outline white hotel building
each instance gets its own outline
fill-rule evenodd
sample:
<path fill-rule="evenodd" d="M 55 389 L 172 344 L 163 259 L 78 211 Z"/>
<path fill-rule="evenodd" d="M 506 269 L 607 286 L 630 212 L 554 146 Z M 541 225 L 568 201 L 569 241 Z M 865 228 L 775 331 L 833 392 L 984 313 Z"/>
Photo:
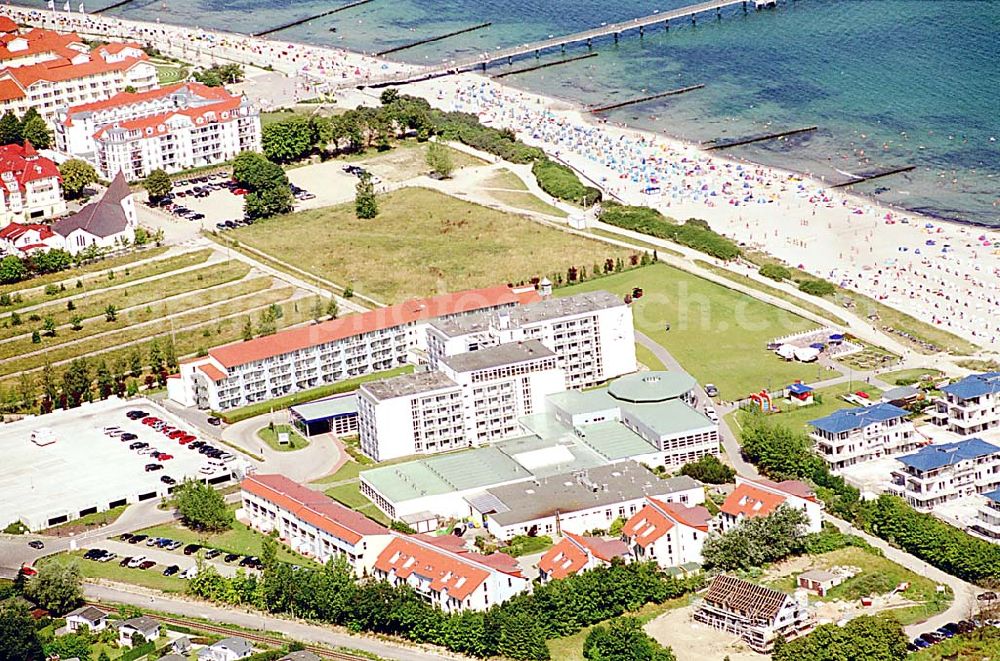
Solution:
<path fill-rule="evenodd" d="M 178 376 L 168 380 L 168 397 L 182 405 L 222 411 L 363 375 L 395 368 L 417 360 L 415 352 L 426 347 L 425 330 L 429 320 L 457 316 L 484 309 L 509 308 L 539 299 L 533 288 L 512 289 L 505 285 L 414 300 L 313 325 L 285 330 L 275 334 L 211 349 L 206 356 L 182 362 Z"/>
<path fill-rule="evenodd" d="M 902 469 L 893 471 L 889 492 L 903 498 L 914 508 L 923 511 L 931 510 L 937 505 L 968 496 L 996 491 L 1000 486 L 1000 447 L 975 437 L 956 442 L 925 446 L 915 453 L 897 458 L 903 465 Z"/>
<path fill-rule="evenodd" d="M 156 169 L 174 172 L 230 160 L 243 151 L 259 151 L 261 147 L 261 129 L 258 109 L 245 98 L 229 94 L 225 89 L 208 87 L 199 83 L 180 83 L 175 85 L 140 93 L 124 92 L 104 101 L 58 109 L 56 125 L 56 144 L 60 150 L 93 162 L 104 177 L 109 178 L 121 170 L 129 180 L 141 179 Z"/>
<path fill-rule="evenodd" d="M 825 417 L 809 422 L 813 429 L 810 435 L 815 444 L 815 451 L 829 466 L 833 472 L 849 466 L 917 449 L 921 440 L 916 431 L 913 422 L 908 419 L 909 412 L 892 404 L 880 403 L 873 406 L 841 409 Z"/>
<path fill-rule="evenodd" d="M 546 396 L 564 390 L 564 375 L 554 353 L 537 340 L 498 345 L 440 359 L 437 372 L 414 374 L 363 384 L 358 391 L 358 425 L 362 452 L 378 461 L 416 454 L 428 454 L 481 445 L 522 433 L 517 419 L 544 409 Z"/>
<path fill-rule="evenodd" d="M 635 341 L 631 308 L 619 298 L 606 291 L 596 291 L 560 298 L 549 298 L 511 310 L 486 311 L 460 318 L 433 321 L 428 329 L 428 350 L 432 369 L 445 358 L 500 344 L 520 341 L 537 340 L 554 352 L 565 375 L 566 389 L 577 389 L 594 385 L 624 374 L 635 372 L 637 368 L 634 347 Z"/>

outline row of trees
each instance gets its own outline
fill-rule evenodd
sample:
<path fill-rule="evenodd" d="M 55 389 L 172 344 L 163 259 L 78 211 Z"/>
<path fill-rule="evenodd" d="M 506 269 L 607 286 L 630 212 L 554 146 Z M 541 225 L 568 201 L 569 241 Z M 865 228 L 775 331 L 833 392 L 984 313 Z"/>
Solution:
<path fill-rule="evenodd" d="M 821 625 L 808 635 L 790 642 L 777 641 L 772 656 L 773 661 L 831 661 L 854 660 L 877 661 L 901 661 L 908 657 L 906 636 L 898 620 L 890 615 L 873 616 L 863 615 L 852 619 L 845 625 L 829 624 Z"/>
<path fill-rule="evenodd" d="M 801 553 L 804 549 L 806 517 L 801 511 L 786 506 L 782 506 L 767 516 L 746 519 L 725 533 L 711 535 L 705 540 L 702 551 L 705 566 L 726 571 L 745 570 L 762 567 L 767 564 L 781 560 L 791 555 Z"/>
<path fill-rule="evenodd" d="M 276 562 L 276 543 L 269 537 L 261 556 L 265 568 L 261 579 L 241 573 L 232 578 L 223 577 L 210 567 L 202 567 L 188 588 L 196 596 L 227 603 L 252 605 L 258 608 L 345 626 L 351 630 L 406 637 L 412 641 L 438 644 L 453 651 L 482 658 L 500 656 L 516 659 L 549 659 L 545 640 L 574 633 L 582 628 L 623 614 L 650 602 L 660 603 L 703 587 L 703 578 L 670 579 L 652 563 L 615 564 L 536 587 L 532 593 L 519 595 L 484 612 L 469 611 L 450 615 L 428 604 L 407 585 L 396 586 L 370 579 L 355 581 L 352 571 L 343 559 L 333 559 L 322 569 L 293 569 L 290 565 Z M 622 647 L 621 639 L 636 640 L 634 628 L 626 625 L 598 635 L 590 646 L 609 655 L 590 657 L 610 661 L 624 657 L 613 656 L 613 649 Z"/>
<path fill-rule="evenodd" d="M 23 257 L 15 255 L 8 255 L 0 260 L 0 284 L 14 284 L 36 276 L 59 272 L 68 269 L 75 261 L 73 256 L 68 252 L 62 249 L 51 249 L 43 252 L 39 252 Z"/>
<path fill-rule="evenodd" d="M 698 219 L 689 219 L 680 225 L 653 208 L 622 205 L 614 202 L 604 202 L 599 218 L 601 221 L 615 226 L 664 239 L 670 240 L 723 260 L 730 261 L 740 256 L 740 249 L 733 241 L 714 232 L 705 221 Z"/>
<path fill-rule="evenodd" d="M 51 364 L 45 364 L 38 376 L 28 372 L 21 372 L 16 389 L 16 395 L 12 397 L 7 393 L 0 397 L 5 409 L 16 402 L 15 408 L 32 410 L 37 404 L 42 413 L 49 413 L 57 407 L 64 409 L 73 408 L 85 402 L 108 398 L 112 395 L 122 396 L 137 394 L 140 385 L 134 380 L 141 376 L 145 368 L 149 367 L 149 372 L 145 378 L 145 387 L 165 386 L 168 374 L 178 368 L 177 354 L 172 340 L 168 338 L 162 341 L 154 338 L 144 349 L 137 345 L 111 361 L 83 357 L 72 360 L 58 379 Z"/>
<path fill-rule="evenodd" d="M 245 76 L 245 72 L 242 66 L 238 64 L 232 63 L 231 64 L 215 65 L 207 69 L 195 70 L 192 74 L 194 80 L 207 86 L 212 87 L 221 87 L 225 84 L 235 84 L 244 80 Z"/>
<path fill-rule="evenodd" d="M 28 140 L 36 149 L 49 149 L 52 145 L 52 136 L 45 122 L 36 109 L 32 107 L 27 110 L 20 119 L 13 112 L 8 110 L 0 119 L 0 145 L 21 144 Z"/>

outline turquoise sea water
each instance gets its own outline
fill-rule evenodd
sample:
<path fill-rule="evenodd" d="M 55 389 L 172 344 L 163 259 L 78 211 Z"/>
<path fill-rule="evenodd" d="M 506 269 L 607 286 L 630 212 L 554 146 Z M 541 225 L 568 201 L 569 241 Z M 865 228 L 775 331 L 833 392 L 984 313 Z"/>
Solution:
<path fill-rule="evenodd" d="M 916 165 L 918 170 L 861 186 L 881 200 L 945 218 L 1000 227 L 1000 0 L 793 0 L 767 11 L 726 9 L 721 20 L 704 14 L 695 26 L 680 21 L 668 31 L 648 28 L 642 40 L 632 32 L 616 46 L 610 38 L 593 44 L 597 58 L 505 78 L 503 82 L 585 104 L 608 103 L 698 83 L 707 85 L 702 90 L 609 113 L 607 119 L 698 141 L 815 125 L 821 130 L 802 137 L 727 150 L 726 154 L 827 177 L 885 166 Z M 407 62 L 432 63 L 642 16 L 688 4 L 682 0 L 532 0 L 374 0 L 367 4 L 271 36 L 278 38 L 373 52 L 491 20 L 493 27 L 392 55 Z M 346 4 L 320 0 L 137 0 L 111 13 L 124 17 L 251 32 Z M 586 46 L 568 48 L 567 55 L 584 54 Z M 543 62 L 563 57 L 555 51 L 542 56 Z"/>

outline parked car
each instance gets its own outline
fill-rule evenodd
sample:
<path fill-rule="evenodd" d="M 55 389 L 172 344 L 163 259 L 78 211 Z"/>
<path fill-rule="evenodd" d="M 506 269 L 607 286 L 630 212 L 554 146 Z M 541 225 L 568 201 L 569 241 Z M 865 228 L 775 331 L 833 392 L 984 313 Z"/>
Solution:
<path fill-rule="evenodd" d="M 217 417 L 212 416 L 207 418 L 207 422 L 211 425 L 216 426 L 220 426 L 221 424 L 221 419 Z"/>
<path fill-rule="evenodd" d="M 126 565 L 127 567 L 131 568 L 135 568 L 144 562 L 148 560 L 145 556 L 141 556 L 132 557 Z"/>
<path fill-rule="evenodd" d="M 40 540 L 34 540 L 30 542 L 29 541 L 28 546 L 36 550 L 40 550 L 44 548 L 44 543 Z"/>
<path fill-rule="evenodd" d="M 129 419 L 134 420 L 140 419 L 148 416 L 148 413 L 146 411 L 138 410 L 131 410 L 126 413 L 126 415 Z"/>
<path fill-rule="evenodd" d="M 141 563 L 136 567 L 139 569 L 146 570 L 151 568 L 155 566 L 157 562 L 150 560 L 146 560 Z"/>
<path fill-rule="evenodd" d="M 141 534 L 135 534 L 128 540 L 130 544 L 137 544 L 142 542 L 147 539 L 147 535 Z"/>
<path fill-rule="evenodd" d="M 124 533 L 119 536 L 120 541 L 129 542 L 133 536 L 133 534 L 129 533 Z"/>
<path fill-rule="evenodd" d="M 172 565 L 163 570 L 163 576 L 172 576 L 180 572 L 180 567 L 176 565 Z"/>
<path fill-rule="evenodd" d="M 172 486 L 176 484 L 176 480 L 170 476 L 165 475 L 160 478 L 161 482 L 169 486 Z"/>
<path fill-rule="evenodd" d="M 705 385 L 704 390 L 709 397 L 716 397 L 719 393 L 718 388 L 713 384 L 709 383 Z"/>
<path fill-rule="evenodd" d="M 165 547 L 167 550 L 172 551 L 176 550 L 181 547 L 183 543 L 175 540 Z"/>
<path fill-rule="evenodd" d="M 87 550 L 84 555 L 84 559 L 95 560 L 107 552 L 103 549 L 96 548 Z"/>
<path fill-rule="evenodd" d="M 214 549 L 208 549 L 204 555 L 204 559 L 212 559 L 222 554 L 221 550 L 212 548 Z"/>
<path fill-rule="evenodd" d="M 233 562 L 240 558 L 240 554 L 229 553 L 231 554 L 227 554 L 224 558 L 224 562 L 229 563 Z"/>
<path fill-rule="evenodd" d="M 112 552 L 105 552 L 97 558 L 97 561 L 103 563 L 108 562 L 117 558 L 117 554 Z"/>
<path fill-rule="evenodd" d="M 196 577 L 198 572 L 197 566 L 192 566 L 182 572 L 179 576 L 179 578 L 186 579 L 190 579 Z"/>
<path fill-rule="evenodd" d="M 192 442 L 196 440 L 196 436 L 189 434 L 177 438 L 180 445 L 185 445 Z"/>
<path fill-rule="evenodd" d="M 138 439 L 138 437 L 136 434 L 129 432 L 125 432 L 118 436 L 119 440 L 124 442 L 127 441 L 134 441 Z"/>
<path fill-rule="evenodd" d="M 129 445 L 129 449 L 134 450 L 144 448 L 149 446 L 149 444 L 145 442 L 134 442 Z"/>
<path fill-rule="evenodd" d="M 163 465 L 155 463 L 145 464 L 145 472 L 152 472 L 164 469 L 163 468 Z"/>
<path fill-rule="evenodd" d="M 172 455 L 165 453 L 160 453 L 158 457 L 156 458 L 160 461 L 165 461 L 173 459 L 173 455 Z"/>

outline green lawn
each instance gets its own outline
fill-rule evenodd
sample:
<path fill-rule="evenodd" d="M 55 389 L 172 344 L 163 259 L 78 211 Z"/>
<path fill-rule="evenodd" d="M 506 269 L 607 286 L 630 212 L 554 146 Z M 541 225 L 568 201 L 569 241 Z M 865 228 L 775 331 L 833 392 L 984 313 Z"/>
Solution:
<path fill-rule="evenodd" d="M 864 348 L 859 352 L 853 353 L 841 358 L 837 358 L 836 362 L 841 365 L 857 370 L 867 371 L 872 370 L 879 369 L 891 366 L 899 361 L 899 356 L 887 350 L 866 343 L 860 342 Z"/>
<path fill-rule="evenodd" d="M 186 580 L 175 577 L 166 577 L 161 574 L 165 566 L 158 565 L 148 570 L 133 569 L 119 566 L 117 558 L 105 563 L 83 559 L 84 550 L 62 553 L 39 560 L 39 565 L 56 559 L 65 559 L 69 557 L 75 558 L 85 578 L 112 580 L 170 593 L 181 593 L 186 591 Z M 179 556 L 179 564 L 182 557 L 193 563 L 190 557 Z"/>
<path fill-rule="evenodd" d="M 429 143 L 412 140 L 396 141 L 391 149 L 380 152 L 373 149 L 362 153 L 343 156 L 338 159 L 360 165 L 377 176 L 387 181 L 401 182 L 423 174 L 429 174 L 431 170 L 426 161 L 428 147 Z M 476 157 L 443 145 L 451 156 L 454 169 L 486 165 L 486 162 Z"/>
<path fill-rule="evenodd" d="M 528 188 L 521 178 L 511 171 L 505 168 L 499 170 L 491 176 L 483 181 L 481 185 L 485 188 L 490 189 L 499 189 L 503 190 L 527 192 Z"/>
<path fill-rule="evenodd" d="M 187 79 L 188 74 L 188 70 L 184 67 L 174 65 L 158 64 L 154 64 L 160 85 L 170 85 Z"/>
<path fill-rule="evenodd" d="M 353 203 L 281 216 L 232 231 L 229 237 L 316 275 L 340 283 L 351 283 L 356 291 L 393 304 L 413 297 L 521 281 L 548 275 L 554 282 L 563 277 L 571 266 L 584 267 L 590 272 L 594 264 L 621 257 L 626 260 L 632 252 L 545 226 L 513 214 L 504 213 L 424 188 L 405 188 L 379 196 L 379 214 L 375 220 L 357 220 Z"/>
<path fill-rule="evenodd" d="M 942 377 L 943 373 L 939 370 L 927 368 L 917 368 L 913 369 L 905 369 L 881 374 L 879 378 L 888 383 L 898 385 L 902 383 L 911 383 L 924 377 L 929 377 L 932 379 L 937 379 Z"/>
<path fill-rule="evenodd" d="M 777 337 L 817 327 L 812 323 L 793 314 L 659 262 L 653 265 L 558 289 L 556 295 L 565 296 L 580 292 L 604 289 L 623 296 L 635 287 L 642 287 L 645 295 L 633 303 L 634 324 L 637 329 L 667 348 L 683 367 L 702 383 L 710 382 L 717 385 L 722 399 L 733 400 L 764 388 L 777 389 L 799 379 L 808 381 L 835 376 L 835 371 L 819 369 L 815 365 L 784 361 L 766 349 L 766 343 Z M 668 322 L 672 330 L 664 330 Z"/>
<path fill-rule="evenodd" d="M 639 363 L 654 371 L 661 371 L 666 369 L 662 362 L 653 353 L 653 352 L 642 344 L 636 343 L 636 356 Z"/>
<path fill-rule="evenodd" d="M 330 497 L 344 505 L 353 509 L 358 509 L 370 503 L 368 499 L 360 493 L 358 481 L 356 481 L 327 489 L 325 492 Z"/>
<path fill-rule="evenodd" d="M 90 514 L 52 528 L 42 531 L 40 534 L 61 536 L 71 531 L 78 532 L 90 528 L 105 526 L 114 522 L 125 510 L 128 506 L 124 505 L 101 512 Z"/>
<path fill-rule="evenodd" d="M 139 250 L 111 258 L 103 259 L 64 271 L 49 274 L 41 275 L 5 288 L 2 290 L 11 292 L 44 286 L 48 284 L 68 281 L 71 286 L 74 279 L 81 278 L 85 280 L 94 279 L 94 274 L 110 270 L 129 267 L 134 262 L 153 259 L 166 252 L 168 247 L 154 247 Z"/>
<path fill-rule="evenodd" d="M 503 205 L 533 213 L 538 213 L 565 219 L 569 215 L 564 211 L 546 202 L 534 194 L 529 192 L 498 190 L 488 190 L 483 192 Z"/>
<path fill-rule="evenodd" d="M 274 450 L 284 452 L 298 450 L 308 447 L 309 441 L 299 434 L 298 431 L 289 425 L 283 424 L 275 425 L 273 429 L 269 426 L 261 429 L 257 432 L 258 437 Z M 288 444 L 278 444 L 278 433 L 288 433 Z"/>
<path fill-rule="evenodd" d="M 946 609 L 952 598 L 950 591 L 940 596 L 936 590 L 936 583 L 930 579 L 909 570 L 879 555 L 857 547 L 849 547 L 810 557 L 811 563 L 810 568 L 829 569 L 836 566 L 848 566 L 858 568 L 861 572 L 834 588 L 824 597 L 809 596 L 812 600 L 829 601 L 839 600 L 852 602 L 870 594 L 886 594 L 902 583 L 909 583 L 909 588 L 900 594 L 905 598 L 918 604 L 888 611 L 904 625 L 920 622 Z M 771 587 L 790 593 L 795 589 L 796 574 L 769 581 L 765 573 L 764 582 Z"/>
<path fill-rule="evenodd" d="M 583 629 L 575 634 L 546 641 L 550 656 L 555 661 L 584 661 L 583 646 L 587 636 L 594 627 L 590 626 Z M 627 614 L 639 618 L 641 622 L 646 623 L 668 611 L 686 606 L 691 602 L 692 596 L 687 595 L 661 604 L 647 604 L 638 610 Z"/>
<path fill-rule="evenodd" d="M 862 391 L 868 393 L 872 400 L 877 400 L 881 395 L 881 390 L 862 381 L 857 381 L 852 384 L 846 383 L 821 389 L 817 391 L 822 401 L 808 406 L 798 406 L 781 400 L 775 403 L 781 411 L 773 415 L 784 425 L 796 431 L 804 430 L 809 431 L 807 422 L 823 417 L 843 408 L 854 408 L 852 404 L 842 399 L 842 395 Z"/>
<path fill-rule="evenodd" d="M 139 532 L 150 536 L 165 537 L 179 541 L 185 544 L 194 543 L 209 547 L 216 548 L 229 553 L 237 553 L 243 555 L 261 556 L 263 535 L 249 528 L 238 521 L 233 523 L 232 529 L 226 532 L 213 534 L 195 532 L 185 527 L 179 522 L 170 523 L 145 529 Z M 297 564 L 303 564 L 309 560 L 279 544 L 277 558 L 282 561 Z"/>

